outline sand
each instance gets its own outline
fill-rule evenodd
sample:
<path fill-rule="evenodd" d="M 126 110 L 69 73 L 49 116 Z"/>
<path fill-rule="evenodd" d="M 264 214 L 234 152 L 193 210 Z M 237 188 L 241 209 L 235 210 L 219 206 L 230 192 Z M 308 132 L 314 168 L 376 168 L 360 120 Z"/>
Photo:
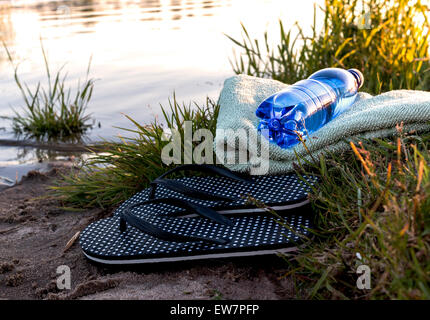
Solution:
<path fill-rule="evenodd" d="M 72 237 L 92 222 L 112 214 L 114 207 L 108 210 L 96 209 L 74 212 L 62 210 L 60 202 L 49 197 L 48 188 L 61 172 L 70 171 L 71 164 L 51 164 L 48 173 L 29 172 L 20 183 L 12 187 L 0 190 L 0 299 L 187 299 L 285 299 L 297 297 L 290 279 L 283 276 L 287 270 L 285 262 L 277 256 L 228 259 L 217 259 L 169 264 L 155 264 L 131 267 L 106 267 L 92 263 L 84 257 L 77 241 L 64 253 L 65 246 Z M 57 267 L 63 265 L 69 266 L 71 271 L 71 288 L 62 290 L 57 288 Z"/>

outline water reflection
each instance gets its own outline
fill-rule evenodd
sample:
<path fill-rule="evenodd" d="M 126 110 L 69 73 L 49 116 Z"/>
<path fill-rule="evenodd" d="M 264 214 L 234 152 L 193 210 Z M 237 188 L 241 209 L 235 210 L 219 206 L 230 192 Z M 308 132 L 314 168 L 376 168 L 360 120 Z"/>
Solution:
<path fill-rule="evenodd" d="M 14 30 L 13 25 L 10 14 L 11 8 L 10 6 L 2 5 L 2 2 L 0 2 L 0 42 L 10 42 L 14 37 Z M 0 58 L 1 60 L 1 55 Z"/>
<path fill-rule="evenodd" d="M 0 191 L 5 188 L 10 187 L 21 180 L 23 176 L 34 170 L 41 171 L 39 172 L 49 171 L 51 162 L 64 161 L 68 162 L 72 161 L 77 163 L 82 160 L 86 159 L 89 155 L 82 153 L 73 153 L 61 151 L 41 149 L 37 149 L 28 147 L 24 147 L 8 148 L 0 147 L 0 152 L 3 156 L 0 162 Z"/>
<path fill-rule="evenodd" d="M 42 149 L 30 147 L 20 147 L 16 149 L 16 157 L 17 163 L 26 163 L 29 159 L 33 159 L 39 162 L 46 162 L 51 161 L 66 160 L 73 159 L 80 155 L 84 153 L 84 151 L 63 151 L 48 149 Z"/>
<path fill-rule="evenodd" d="M 49 28 L 58 27 L 60 28 L 69 27 L 77 24 L 82 28 L 77 27 L 79 33 L 89 32 L 81 29 L 93 29 L 99 22 L 108 20 L 113 22 L 128 19 L 132 16 L 137 17 L 142 21 L 167 20 L 179 20 L 185 17 L 190 17 L 207 15 L 211 16 L 213 13 L 207 12 L 216 7 L 224 7 L 230 5 L 230 1 L 226 0 L 222 1 L 207 1 L 197 0 L 193 1 L 175 0 L 168 1 L 160 0 L 128 1 L 114 0 L 116 1 L 92 0 L 54 1 L 0 1 L 0 21 L 1 39 L 11 45 L 14 39 L 14 24 L 21 24 L 25 23 L 27 27 L 31 27 L 31 20 L 22 20 L 17 15 L 21 14 L 22 18 L 36 15 L 36 20 L 43 23 L 43 28 Z M 12 22 L 11 15 L 17 16 Z"/>
<path fill-rule="evenodd" d="M 77 21 L 80 23 L 86 23 L 82 19 L 96 21 L 103 17 L 120 17 L 126 14 L 134 13 L 134 15 L 152 14 L 167 12 L 184 12 L 184 14 L 191 14 L 196 15 L 198 12 L 200 15 L 207 14 L 212 15 L 213 13 L 204 12 L 217 7 L 225 7 L 231 5 L 231 0 L 216 1 L 198 0 L 193 1 L 175 0 L 166 1 L 162 0 L 130 1 L 122 1 L 118 0 L 110 2 L 99 0 L 79 0 L 75 1 L 29 2 L 20 2 L 12 1 L 0 2 L 0 6 L 9 10 L 13 9 L 15 13 L 23 10 L 35 12 L 38 14 L 41 21 L 60 20 L 65 18 Z M 162 14 L 160 19 L 165 20 L 171 19 L 171 15 Z M 5 16 L 4 11 L 0 15 Z M 58 10 L 62 8 L 67 10 Z"/>
<path fill-rule="evenodd" d="M 182 19 L 203 16 L 211 16 L 215 13 L 213 9 L 231 6 L 231 0 L 210 1 L 204 0 L 187 1 L 183 0 L 149 0 L 137 1 L 115 0 L 111 1 L 99 0 L 65 0 L 61 1 L 3 0 L 0 3 L 0 40 L 11 46 L 15 43 L 15 27 L 22 29 L 23 27 L 31 29 L 40 28 L 43 35 L 56 29 L 54 37 L 63 38 L 69 34 L 82 34 L 96 32 L 96 24 L 109 22 L 113 23 L 133 20 L 146 21 L 177 21 Z M 171 29 L 178 29 L 178 25 L 172 25 Z"/>
<path fill-rule="evenodd" d="M 122 114 L 128 114 L 140 123 L 147 123 L 160 113 L 159 104 L 167 105 L 169 96 L 175 91 L 179 101 L 203 103 L 207 96 L 216 99 L 225 79 L 233 74 L 229 61 L 231 57 L 233 45 L 223 34 L 239 38 L 241 34 L 240 21 L 246 25 L 251 35 L 262 35 L 265 30 L 272 35 L 279 35 L 278 19 L 283 17 L 285 29 L 291 27 L 297 19 L 304 25 L 309 25 L 312 21 L 313 4 L 315 0 L 302 0 L 291 9 L 291 1 L 281 0 L 131 0 L 76 0 L 70 1 L 20 0 L 8 1 L 0 0 L 0 39 L 6 42 L 20 67 L 19 73 L 33 91 L 38 82 L 44 83 L 45 72 L 41 55 L 39 38 L 42 37 L 53 71 L 66 64 L 64 71 L 69 73 L 67 85 L 75 87 L 78 79 L 84 77 L 89 57 L 93 56 L 91 76 L 97 78 L 94 94 L 88 110 L 103 127 L 92 130 L 89 139 L 94 142 L 104 138 L 110 139 L 122 133 L 117 127 L 132 128 L 131 123 Z M 19 111 L 22 105 L 22 99 L 13 79 L 13 70 L 7 61 L 5 51 L 0 46 L 0 128 L 11 126 L 1 116 L 13 116 L 12 107 Z M 14 139 L 4 132 L 0 131 L 0 139 Z M 2 149 L 0 153 L 0 162 L 5 158 L 6 150 Z"/>
<path fill-rule="evenodd" d="M 194 19 L 222 14 L 221 8 L 231 7 L 232 0 L 144 0 L 140 1 L 126 0 L 59 0 L 53 1 L 39 0 L 0 0 L 0 40 L 10 48 L 12 52 L 16 51 L 24 59 L 28 59 L 26 52 L 34 51 L 39 43 L 38 38 L 65 41 L 80 46 L 77 35 L 98 34 L 97 40 L 101 42 L 115 41 L 115 32 L 120 29 L 127 30 L 126 38 L 131 32 L 135 38 L 139 36 L 145 37 L 149 26 L 151 30 L 179 30 L 186 26 L 178 22 L 187 19 Z M 5 63 L 7 59 L 5 51 L 0 48 L 0 72 L 6 68 Z M 150 22 L 154 23 L 144 28 L 136 24 L 138 22 Z M 108 32 L 112 33 L 110 38 L 101 38 L 102 34 Z M 56 46 L 61 47 L 63 43 L 57 43 Z M 62 65 L 69 61 L 61 61 Z M 157 47 L 163 44 L 158 42 Z M 87 53 L 88 57 L 92 52 Z M 2 107 L 0 103 L 0 112 Z"/>

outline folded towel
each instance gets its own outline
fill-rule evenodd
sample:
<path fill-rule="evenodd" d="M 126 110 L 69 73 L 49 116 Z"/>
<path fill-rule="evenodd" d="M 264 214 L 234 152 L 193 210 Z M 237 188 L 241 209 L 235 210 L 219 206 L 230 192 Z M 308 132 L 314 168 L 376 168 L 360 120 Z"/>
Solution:
<path fill-rule="evenodd" d="M 264 99 L 288 86 L 278 81 L 242 75 L 238 75 L 227 79 L 221 92 L 219 100 L 220 110 L 217 122 L 217 131 L 214 144 L 214 148 L 217 158 L 217 162 L 223 164 L 233 171 L 246 172 L 253 174 L 275 174 L 293 171 L 293 163 L 297 161 L 297 155 L 310 161 L 325 152 L 340 152 L 350 148 L 348 141 L 397 135 L 396 125 L 403 123 L 403 130 L 408 132 L 412 131 L 421 132 L 430 130 L 430 92 L 407 90 L 398 90 L 388 92 L 375 96 L 365 93 L 359 93 L 355 103 L 346 111 L 312 134 L 306 142 L 307 151 L 302 142 L 291 149 L 283 149 L 274 143 L 270 143 L 256 131 L 259 121 L 255 114 L 255 110 Z M 237 132 L 243 132 L 247 133 L 247 139 L 241 139 Z"/>

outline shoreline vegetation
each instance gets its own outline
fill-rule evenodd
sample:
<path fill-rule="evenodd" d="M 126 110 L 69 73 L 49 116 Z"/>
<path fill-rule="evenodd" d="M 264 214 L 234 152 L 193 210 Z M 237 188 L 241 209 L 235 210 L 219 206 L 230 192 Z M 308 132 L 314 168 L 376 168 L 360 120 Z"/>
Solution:
<path fill-rule="evenodd" d="M 315 210 L 315 238 L 296 255 L 283 256 L 290 269 L 285 275 L 295 283 L 296 298 L 369 299 L 430 299 L 430 169 L 430 133 L 419 135 L 413 132 L 405 132 L 399 123 L 396 137 L 351 143 L 351 150 L 340 154 L 325 154 L 312 163 L 297 159 L 297 174 L 311 173 L 320 177 L 321 182 L 311 195 L 312 204 Z M 425 12 L 428 8 L 418 1 L 413 4 L 403 0 L 388 3 L 380 0 L 348 1 L 326 0 L 321 30 L 314 24 L 311 37 L 305 36 L 299 26 L 298 38 L 292 38 L 292 31 L 286 31 L 280 21 L 281 42 L 275 46 L 270 45 L 268 33 L 264 34 L 265 43 L 261 44 L 250 36 L 243 25 L 244 38 L 240 40 L 229 38 L 242 50 L 232 61 L 233 71 L 261 77 L 268 77 L 288 83 L 305 78 L 315 71 L 327 67 L 357 68 L 363 71 L 366 80 L 363 90 L 373 94 L 396 89 L 429 90 L 429 25 Z M 122 130 L 133 137 L 124 137 L 121 142 L 104 141 L 104 153 L 96 153 L 77 170 L 62 176 L 52 188 L 52 196 L 61 201 L 65 208 L 84 210 L 95 207 L 112 208 L 147 186 L 149 182 L 171 168 L 162 164 L 160 151 L 168 142 L 163 137 L 164 127 L 175 128 L 180 134 L 183 142 L 183 123 L 192 119 L 194 129 L 205 128 L 215 133 L 219 104 L 208 98 L 205 105 L 180 104 L 174 95 L 168 108 L 163 108 L 164 124 L 156 119 L 150 124 L 142 125 L 128 117 L 135 128 Z M 371 288 L 363 290 L 356 286 L 357 276 L 356 270 L 359 265 L 369 266 L 371 273 Z"/>
<path fill-rule="evenodd" d="M 64 66 L 58 70 L 55 74 L 51 74 L 47 56 L 41 39 L 41 48 L 44 61 L 47 79 L 47 87 L 43 86 L 39 82 L 33 91 L 27 85 L 20 80 L 18 73 L 18 65 L 15 65 L 11 54 L 4 42 L 3 44 L 10 63 L 14 69 L 14 80 L 21 93 L 24 103 L 24 109 L 20 112 L 14 110 L 15 115 L 11 118 L 12 122 L 12 129 L 17 136 L 22 136 L 44 142 L 62 142 L 77 143 L 81 142 L 81 137 L 89 130 L 93 128 L 94 123 L 90 123 L 91 119 L 91 115 L 86 113 L 88 105 L 92 96 L 94 85 L 94 79 L 89 78 L 91 63 L 91 58 L 89 61 L 85 80 L 81 86 L 80 79 L 74 93 L 71 88 L 66 88 L 65 85 L 67 74 L 63 74 L 63 70 Z"/>
<path fill-rule="evenodd" d="M 304 34 L 302 27 L 297 22 L 294 29 L 286 31 L 281 20 L 279 24 L 280 28 L 280 42 L 275 45 L 271 44 L 269 35 L 264 32 L 264 43 L 251 37 L 243 24 L 243 40 L 237 40 L 227 35 L 242 51 L 230 61 L 235 73 L 275 79 L 285 83 L 292 83 L 306 78 L 316 71 L 326 67 L 356 68 L 363 72 L 365 81 L 361 90 L 373 94 L 399 89 L 430 90 L 429 30 L 430 25 L 426 14 L 430 8 L 419 1 L 414 2 L 403 0 L 396 1 L 366 0 L 362 1 L 354 0 L 325 0 L 324 8 L 314 7 L 314 18 L 311 35 Z M 319 28 L 318 19 L 322 15 L 322 24 Z M 293 38 L 294 30 L 298 35 Z"/>

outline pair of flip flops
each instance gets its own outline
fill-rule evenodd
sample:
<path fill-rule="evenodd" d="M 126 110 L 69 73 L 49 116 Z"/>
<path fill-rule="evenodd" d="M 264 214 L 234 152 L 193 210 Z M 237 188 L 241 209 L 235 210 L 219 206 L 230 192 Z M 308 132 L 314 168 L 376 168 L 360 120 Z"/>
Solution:
<path fill-rule="evenodd" d="M 316 178 L 312 176 L 305 176 L 307 184 L 294 174 L 267 176 L 241 176 L 227 169 L 211 165 L 185 165 L 172 169 L 153 181 L 148 188 L 136 194 L 121 205 L 110 218 L 99 220 L 89 225 L 81 234 L 80 245 L 86 257 L 94 261 L 105 264 L 135 264 L 180 261 L 213 258 L 259 255 L 291 251 L 301 242 L 303 236 L 309 235 L 312 217 L 308 197 L 310 186 L 316 184 Z M 197 176 L 167 179 L 166 176 L 181 171 L 193 171 L 211 173 L 211 176 Z M 267 207 L 277 212 L 278 216 L 274 215 Z M 257 204 L 262 202 L 267 208 Z"/>

